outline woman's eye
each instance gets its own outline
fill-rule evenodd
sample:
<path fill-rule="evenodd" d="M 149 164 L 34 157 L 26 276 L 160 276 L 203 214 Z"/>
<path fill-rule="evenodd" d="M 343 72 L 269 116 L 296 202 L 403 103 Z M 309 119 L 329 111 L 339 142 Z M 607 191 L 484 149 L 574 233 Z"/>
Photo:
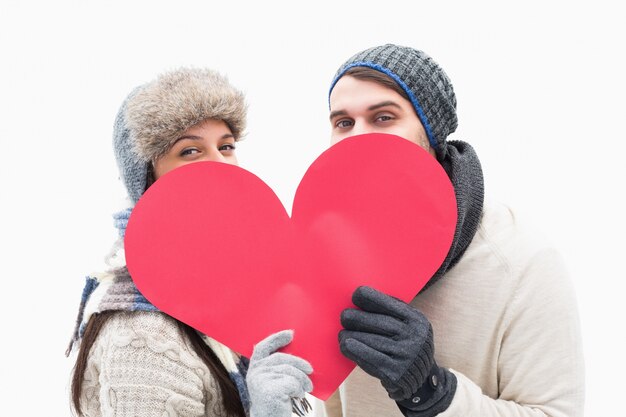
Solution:
<path fill-rule="evenodd" d="M 352 126 L 352 121 L 347 119 L 343 119 L 336 122 L 335 126 L 339 128 L 348 128 Z"/>
<path fill-rule="evenodd" d="M 234 151 L 236 148 L 234 144 L 225 144 L 219 147 L 220 152 L 221 151 Z"/>
<path fill-rule="evenodd" d="M 186 156 L 198 153 L 201 152 L 196 148 L 188 148 L 181 151 L 180 156 Z"/>

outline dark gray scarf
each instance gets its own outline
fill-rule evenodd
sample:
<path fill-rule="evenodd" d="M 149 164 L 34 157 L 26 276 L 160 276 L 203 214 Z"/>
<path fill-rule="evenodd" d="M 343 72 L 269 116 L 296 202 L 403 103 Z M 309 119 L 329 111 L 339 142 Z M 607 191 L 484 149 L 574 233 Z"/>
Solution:
<path fill-rule="evenodd" d="M 448 175 L 454 188 L 457 202 L 457 209 L 458 217 L 453 242 L 447 256 L 438 270 L 421 291 L 424 291 L 437 281 L 459 261 L 475 235 L 482 216 L 484 197 L 484 183 L 482 170 L 480 162 L 474 150 L 469 144 L 462 141 L 448 141 L 444 158 L 439 161 Z"/>

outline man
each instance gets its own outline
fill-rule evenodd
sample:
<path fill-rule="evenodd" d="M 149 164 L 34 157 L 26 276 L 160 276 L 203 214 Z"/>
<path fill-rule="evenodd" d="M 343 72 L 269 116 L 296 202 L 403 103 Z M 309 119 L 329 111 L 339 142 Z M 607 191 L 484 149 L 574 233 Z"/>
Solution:
<path fill-rule="evenodd" d="M 457 128 L 456 99 L 450 79 L 433 59 L 421 51 L 412 48 L 389 44 L 371 48 L 356 54 L 340 67 L 330 88 L 331 144 L 353 135 L 374 132 L 395 134 L 415 143 L 430 152 L 444 168 L 454 186 L 458 208 L 458 219 L 453 244 L 443 264 L 410 305 L 368 287 L 359 287 L 352 296 L 357 308 L 343 310 L 341 320 L 344 328 L 338 336 L 342 353 L 359 365 L 325 405 L 326 415 L 347 417 L 386 416 L 430 417 L 469 416 L 533 416 L 570 417 L 583 415 L 584 401 L 584 368 L 577 307 L 572 285 L 559 255 L 550 245 L 525 232 L 509 207 L 484 200 L 482 171 L 477 155 L 469 144 L 446 139 Z"/>

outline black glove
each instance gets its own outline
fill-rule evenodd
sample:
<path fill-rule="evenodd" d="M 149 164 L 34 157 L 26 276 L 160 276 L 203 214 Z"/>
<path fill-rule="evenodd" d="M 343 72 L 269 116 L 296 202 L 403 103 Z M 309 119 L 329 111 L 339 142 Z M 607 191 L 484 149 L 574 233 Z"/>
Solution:
<path fill-rule="evenodd" d="M 405 415 L 433 416 L 447 409 L 454 395 L 456 387 L 456 377 L 446 369 L 438 367 L 434 359 L 434 344 L 432 327 L 428 320 L 419 310 L 396 298 L 389 296 L 369 287 L 358 287 L 353 294 L 352 301 L 359 309 L 345 309 L 341 315 L 341 322 L 344 328 L 339 334 L 340 349 L 345 356 L 353 361 L 367 373 L 379 379 L 391 398 L 395 400 Z"/>

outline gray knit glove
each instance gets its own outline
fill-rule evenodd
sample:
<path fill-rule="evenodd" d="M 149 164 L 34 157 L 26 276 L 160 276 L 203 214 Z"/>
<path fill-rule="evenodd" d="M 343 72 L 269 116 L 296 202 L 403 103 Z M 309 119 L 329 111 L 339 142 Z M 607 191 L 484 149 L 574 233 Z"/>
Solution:
<path fill-rule="evenodd" d="M 251 417 L 288 417 L 292 416 L 292 410 L 296 403 L 291 400 L 304 397 L 306 392 L 312 391 L 312 383 L 308 376 L 312 371 L 311 365 L 305 360 L 296 356 L 279 352 L 277 350 L 289 344 L 293 338 L 293 330 L 286 330 L 271 335 L 262 341 L 255 345 L 251 358 L 246 378 L 250 399 L 250 411 Z"/>
<path fill-rule="evenodd" d="M 454 395 L 456 387 L 456 377 L 448 370 L 437 366 L 434 359 L 433 331 L 430 322 L 419 310 L 396 298 L 389 296 L 369 287 L 358 287 L 353 294 L 352 302 L 361 309 L 346 308 L 341 315 L 341 322 L 344 328 L 339 334 L 340 349 L 345 356 L 353 361 L 367 373 L 379 379 L 391 398 L 397 402 L 400 409 L 406 416 L 433 416 L 446 410 Z"/>

